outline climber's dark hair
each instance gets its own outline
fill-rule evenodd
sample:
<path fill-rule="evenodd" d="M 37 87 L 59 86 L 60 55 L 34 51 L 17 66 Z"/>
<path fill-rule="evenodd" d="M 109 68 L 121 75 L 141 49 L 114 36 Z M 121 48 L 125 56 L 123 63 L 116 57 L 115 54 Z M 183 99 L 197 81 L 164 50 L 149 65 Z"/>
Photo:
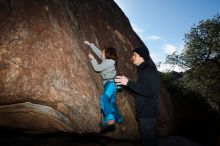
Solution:
<path fill-rule="evenodd" d="M 105 52 L 105 58 L 107 59 L 111 59 L 115 60 L 116 64 L 117 62 L 117 52 L 115 48 L 111 47 L 104 47 L 103 49 Z"/>

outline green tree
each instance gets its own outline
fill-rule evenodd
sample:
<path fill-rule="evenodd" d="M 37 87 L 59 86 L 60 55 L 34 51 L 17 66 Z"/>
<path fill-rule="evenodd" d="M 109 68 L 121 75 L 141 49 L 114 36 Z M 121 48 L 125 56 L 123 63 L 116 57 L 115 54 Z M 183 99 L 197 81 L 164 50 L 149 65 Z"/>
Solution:
<path fill-rule="evenodd" d="M 200 21 L 198 25 L 194 25 L 189 32 L 185 34 L 184 42 L 185 42 L 184 50 L 180 53 L 174 52 L 173 54 L 166 57 L 166 62 L 172 64 L 178 65 L 186 69 L 185 75 L 181 81 L 180 84 L 184 87 L 202 94 L 203 96 L 208 97 L 207 101 L 213 102 L 213 105 L 216 104 L 220 107 L 220 17 L 218 14 L 211 19 L 209 19 Z"/>
<path fill-rule="evenodd" d="M 190 32 L 185 34 L 185 40 L 184 38 L 185 44 L 185 48 L 181 54 L 179 54 L 175 52 L 171 55 L 167 55 L 167 61 L 168 63 L 180 65 L 182 67 L 188 69 L 199 68 L 200 66 L 209 62 L 214 62 L 217 66 L 219 70 L 220 68 L 220 20 L 220 16 L 218 15 L 213 17 L 215 18 L 200 21 L 198 26 L 195 25 L 192 27 Z"/>

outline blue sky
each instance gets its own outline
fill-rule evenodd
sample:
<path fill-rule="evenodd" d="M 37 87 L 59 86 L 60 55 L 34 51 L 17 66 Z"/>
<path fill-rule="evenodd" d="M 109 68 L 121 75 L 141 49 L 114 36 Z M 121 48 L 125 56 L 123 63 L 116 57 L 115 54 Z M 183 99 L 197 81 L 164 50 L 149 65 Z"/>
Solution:
<path fill-rule="evenodd" d="M 184 47 L 184 34 L 190 31 L 191 27 L 195 24 L 195 25 L 199 25 L 199 21 L 213 18 L 217 13 L 220 14 L 220 0 L 114 0 L 119 6 L 128 18 L 135 32 L 137 33 L 148 48 L 150 52 L 151 57 L 157 65 L 161 61 L 162 63 L 159 69 L 161 71 L 167 71 L 171 70 L 180 71 L 182 70 L 177 66 L 173 67 L 169 65 L 164 63 L 165 61 L 166 54 L 170 54 L 175 51 L 180 52 Z"/>

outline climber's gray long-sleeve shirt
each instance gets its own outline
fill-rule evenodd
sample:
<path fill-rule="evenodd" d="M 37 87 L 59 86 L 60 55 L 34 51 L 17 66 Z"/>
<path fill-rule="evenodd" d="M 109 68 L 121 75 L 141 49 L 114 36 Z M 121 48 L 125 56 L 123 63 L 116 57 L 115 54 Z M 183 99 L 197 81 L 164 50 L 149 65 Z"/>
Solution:
<path fill-rule="evenodd" d="M 114 79 L 116 75 L 115 62 L 115 60 L 109 59 L 102 59 L 102 51 L 93 44 L 90 44 L 90 46 L 92 50 L 102 61 L 99 65 L 96 59 L 92 59 L 91 62 L 93 67 L 96 72 L 100 72 L 102 76 L 103 80 L 103 84 L 105 84 L 106 80 L 110 79 Z"/>

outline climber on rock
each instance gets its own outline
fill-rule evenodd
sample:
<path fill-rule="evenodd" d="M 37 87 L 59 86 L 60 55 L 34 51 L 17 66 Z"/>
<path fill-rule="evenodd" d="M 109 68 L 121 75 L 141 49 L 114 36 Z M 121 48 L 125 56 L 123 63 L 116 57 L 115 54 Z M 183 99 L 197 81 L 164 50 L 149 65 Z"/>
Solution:
<path fill-rule="evenodd" d="M 116 125 L 115 124 L 115 122 L 120 123 L 122 122 L 122 117 L 118 109 L 118 107 L 116 103 L 117 91 L 117 86 L 114 80 L 116 76 L 116 71 L 115 67 L 117 59 L 117 56 L 116 49 L 111 47 L 104 47 L 102 51 L 98 48 L 92 43 L 87 42 L 89 41 L 84 41 L 85 44 L 89 46 L 92 50 L 92 51 L 103 61 L 99 64 L 92 54 L 89 54 L 89 58 L 91 61 L 92 66 L 95 71 L 101 73 L 103 80 L 104 91 L 103 92 L 100 100 L 102 114 L 103 114 L 104 119 L 100 124 L 101 129 L 107 128 L 107 127 Z"/>

